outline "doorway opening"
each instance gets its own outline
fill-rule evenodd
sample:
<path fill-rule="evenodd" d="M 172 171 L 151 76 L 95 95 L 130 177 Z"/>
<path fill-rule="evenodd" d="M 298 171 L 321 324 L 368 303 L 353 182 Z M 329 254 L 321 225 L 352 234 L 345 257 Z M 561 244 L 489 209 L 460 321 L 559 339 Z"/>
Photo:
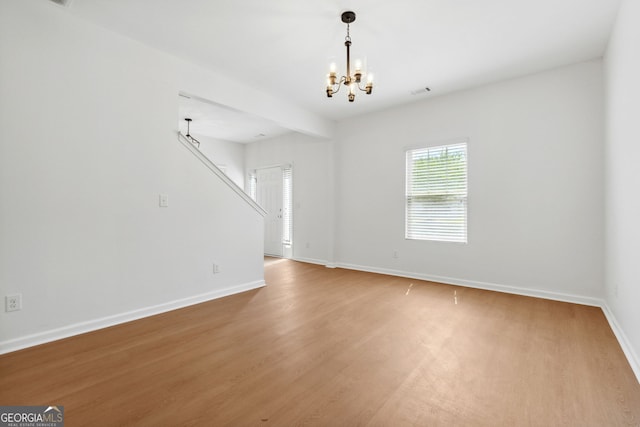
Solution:
<path fill-rule="evenodd" d="M 293 258 L 293 182 L 292 166 L 288 165 L 257 169 L 249 174 L 249 185 L 250 195 L 267 213 L 264 220 L 264 255 L 286 258 Z"/>

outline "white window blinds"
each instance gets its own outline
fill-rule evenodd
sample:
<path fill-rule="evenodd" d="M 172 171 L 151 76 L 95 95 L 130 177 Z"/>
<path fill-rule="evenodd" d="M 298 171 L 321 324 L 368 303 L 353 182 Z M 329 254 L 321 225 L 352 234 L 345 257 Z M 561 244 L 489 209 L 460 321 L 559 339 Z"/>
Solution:
<path fill-rule="evenodd" d="M 406 214 L 405 237 L 409 239 L 457 242 L 467 242 L 467 143 L 458 143 L 454 144 L 409 150 L 406 154 Z"/>
<path fill-rule="evenodd" d="M 293 209 L 292 204 L 292 169 L 288 167 L 283 169 L 283 243 L 287 245 L 291 244 L 292 236 L 292 213 Z"/>
<path fill-rule="evenodd" d="M 257 200 L 257 175 L 255 171 L 249 174 L 248 187 L 248 192 L 250 197 L 255 201 Z"/>

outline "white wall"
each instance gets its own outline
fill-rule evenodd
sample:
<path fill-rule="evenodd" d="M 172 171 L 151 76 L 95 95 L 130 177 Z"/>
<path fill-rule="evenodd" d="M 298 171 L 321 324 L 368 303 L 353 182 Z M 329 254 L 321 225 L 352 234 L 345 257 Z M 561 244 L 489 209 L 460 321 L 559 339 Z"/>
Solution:
<path fill-rule="evenodd" d="M 339 123 L 336 133 L 336 206 L 337 212 L 336 255 L 339 265 L 500 289 L 516 288 L 532 290 L 534 295 L 586 297 L 585 302 L 597 303 L 593 298 L 602 298 L 603 266 L 603 99 L 601 61 L 584 63 L 440 97 Z M 404 240 L 404 181 L 406 148 L 444 142 L 457 138 L 468 138 L 469 177 L 468 244 Z M 398 250 L 399 259 L 392 258 L 393 250 Z"/>
<path fill-rule="evenodd" d="M 640 141 L 638 137 L 640 110 L 640 51 L 637 44 L 640 39 L 640 3 L 633 0 L 624 0 L 605 56 L 606 118 L 606 232 L 606 284 L 607 302 L 622 331 L 621 337 L 638 378 L 640 379 L 640 262 L 640 201 L 637 196 L 640 180 Z"/>
<path fill-rule="evenodd" d="M 202 153 L 206 156 L 217 166 L 224 166 L 226 175 L 241 188 L 245 189 L 244 166 L 244 156 L 245 144 L 235 142 L 216 139 L 201 135 L 194 134 L 194 137 L 201 143 L 199 148 Z"/>
<path fill-rule="evenodd" d="M 329 172 L 332 166 L 332 143 L 328 140 L 295 133 L 291 133 L 283 136 L 248 144 L 245 148 L 245 165 L 248 170 L 279 165 L 291 164 L 293 169 L 293 255 L 294 259 L 324 264 L 328 263 L 331 258 L 332 244 L 333 187 Z"/>
<path fill-rule="evenodd" d="M 21 312 L 0 313 L 0 349 L 122 319 L 121 315 L 222 292 L 240 284 L 254 284 L 262 278 L 262 220 L 224 188 L 176 142 L 178 91 L 192 93 L 267 118 L 309 134 L 331 136 L 332 124 L 220 76 L 74 18 L 67 10 L 46 2 L 0 1 L 0 154 L 0 295 L 22 292 L 25 306 Z M 294 166 L 294 257 L 329 264 L 335 256 L 341 265 L 476 284 L 598 298 L 603 296 L 603 119 L 601 62 L 594 61 L 441 97 L 341 123 L 334 142 L 295 133 L 245 147 L 245 169 L 289 163 Z M 640 343 L 636 254 L 640 229 L 634 221 L 640 209 L 635 194 L 637 146 L 633 133 L 638 94 L 638 30 L 632 25 L 640 16 L 638 2 L 625 1 L 607 56 L 607 299 L 636 353 Z M 404 241 L 404 148 L 461 137 L 469 138 L 469 244 Z M 158 193 L 169 193 L 170 208 L 158 208 Z M 211 263 L 221 264 L 221 274 L 212 276 Z"/>
<path fill-rule="evenodd" d="M 260 285 L 263 281 L 262 240 L 263 218 L 220 182 L 177 141 L 178 96 L 185 67 L 183 62 L 77 19 L 64 9 L 46 1 L 4 1 L 0 3 L 0 192 L 0 295 L 22 293 L 23 310 L 0 314 L 0 352 Z M 170 207 L 158 208 L 158 193 L 169 194 Z M 212 263 L 220 264 L 220 274 L 212 274 Z M 193 83 L 189 93 L 199 93 Z"/>

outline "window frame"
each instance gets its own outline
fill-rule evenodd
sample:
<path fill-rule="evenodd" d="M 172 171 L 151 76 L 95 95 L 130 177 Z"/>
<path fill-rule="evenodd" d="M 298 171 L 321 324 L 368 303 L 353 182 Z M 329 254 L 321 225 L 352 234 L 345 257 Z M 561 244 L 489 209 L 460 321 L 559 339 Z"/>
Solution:
<path fill-rule="evenodd" d="M 283 198 L 282 220 L 283 234 L 283 245 L 287 245 L 291 246 L 293 243 L 293 169 L 291 165 L 282 166 L 282 176 L 283 182 L 282 186 Z"/>
<path fill-rule="evenodd" d="M 257 201 L 257 170 L 253 169 L 255 170 L 251 170 L 248 174 L 247 187 L 247 193 L 252 200 Z"/>
<path fill-rule="evenodd" d="M 404 193 L 405 221 L 405 240 L 410 240 L 432 242 L 455 243 L 467 244 L 469 239 L 469 138 L 459 138 L 451 140 L 434 142 L 418 146 L 406 147 L 404 151 L 405 159 L 405 189 Z M 424 232 L 422 236 L 414 229 L 417 227 L 411 227 L 411 209 L 410 205 L 411 199 L 417 197 L 411 193 L 411 187 L 412 182 L 410 172 L 410 168 L 415 162 L 415 155 L 421 151 L 431 151 L 435 152 L 449 148 L 462 149 L 464 160 L 464 194 L 457 197 L 458 201 L 463 203 L 463 212 L 462 217 L 464 221 L 462 231 L 455 234 L 451 234 L 447 236 L 446 231 L 453 230 L 453 228 L 449 229 L 443 228 L 444 233 L 432 233 Z M 450 193 L 441 193 L 442 197 L 452 197 Z M 410 158 L 414 162 L 410 165 Z"/>

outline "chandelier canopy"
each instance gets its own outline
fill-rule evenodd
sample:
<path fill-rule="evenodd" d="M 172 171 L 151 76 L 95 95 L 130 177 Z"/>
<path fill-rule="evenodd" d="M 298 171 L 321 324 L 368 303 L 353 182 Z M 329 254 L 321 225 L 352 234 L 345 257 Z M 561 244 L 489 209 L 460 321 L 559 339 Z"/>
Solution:
<path fill-rule="evenodd" d="M 355 88 L 370 94 L 372 93 L 373 85 L 373 75 L 362 72 L 362 66 L 360 61 L 356 61 L 354 74 L 351 74 L 350 53 L 350 48 L 352 43 L 349 31 L 351 23 L 355 21 L 357 15 L 352 11 L 347 11 L 341 14 L 341 21 L 347 24 L 347 34 L 345 38 L 346 54 L 346 75 L 341 76 L 338 81 L 335 62 L 331 64 L 328 76 L 326 89 L 327 97 L 331 98 L 336 93 L 340 90 L 341 85 L 349 87 L 348 96 L 349 102 L 353 102 L 355 98 Z M 364 77 L 367 82 L 364 88 L 360 86 Z"/>

